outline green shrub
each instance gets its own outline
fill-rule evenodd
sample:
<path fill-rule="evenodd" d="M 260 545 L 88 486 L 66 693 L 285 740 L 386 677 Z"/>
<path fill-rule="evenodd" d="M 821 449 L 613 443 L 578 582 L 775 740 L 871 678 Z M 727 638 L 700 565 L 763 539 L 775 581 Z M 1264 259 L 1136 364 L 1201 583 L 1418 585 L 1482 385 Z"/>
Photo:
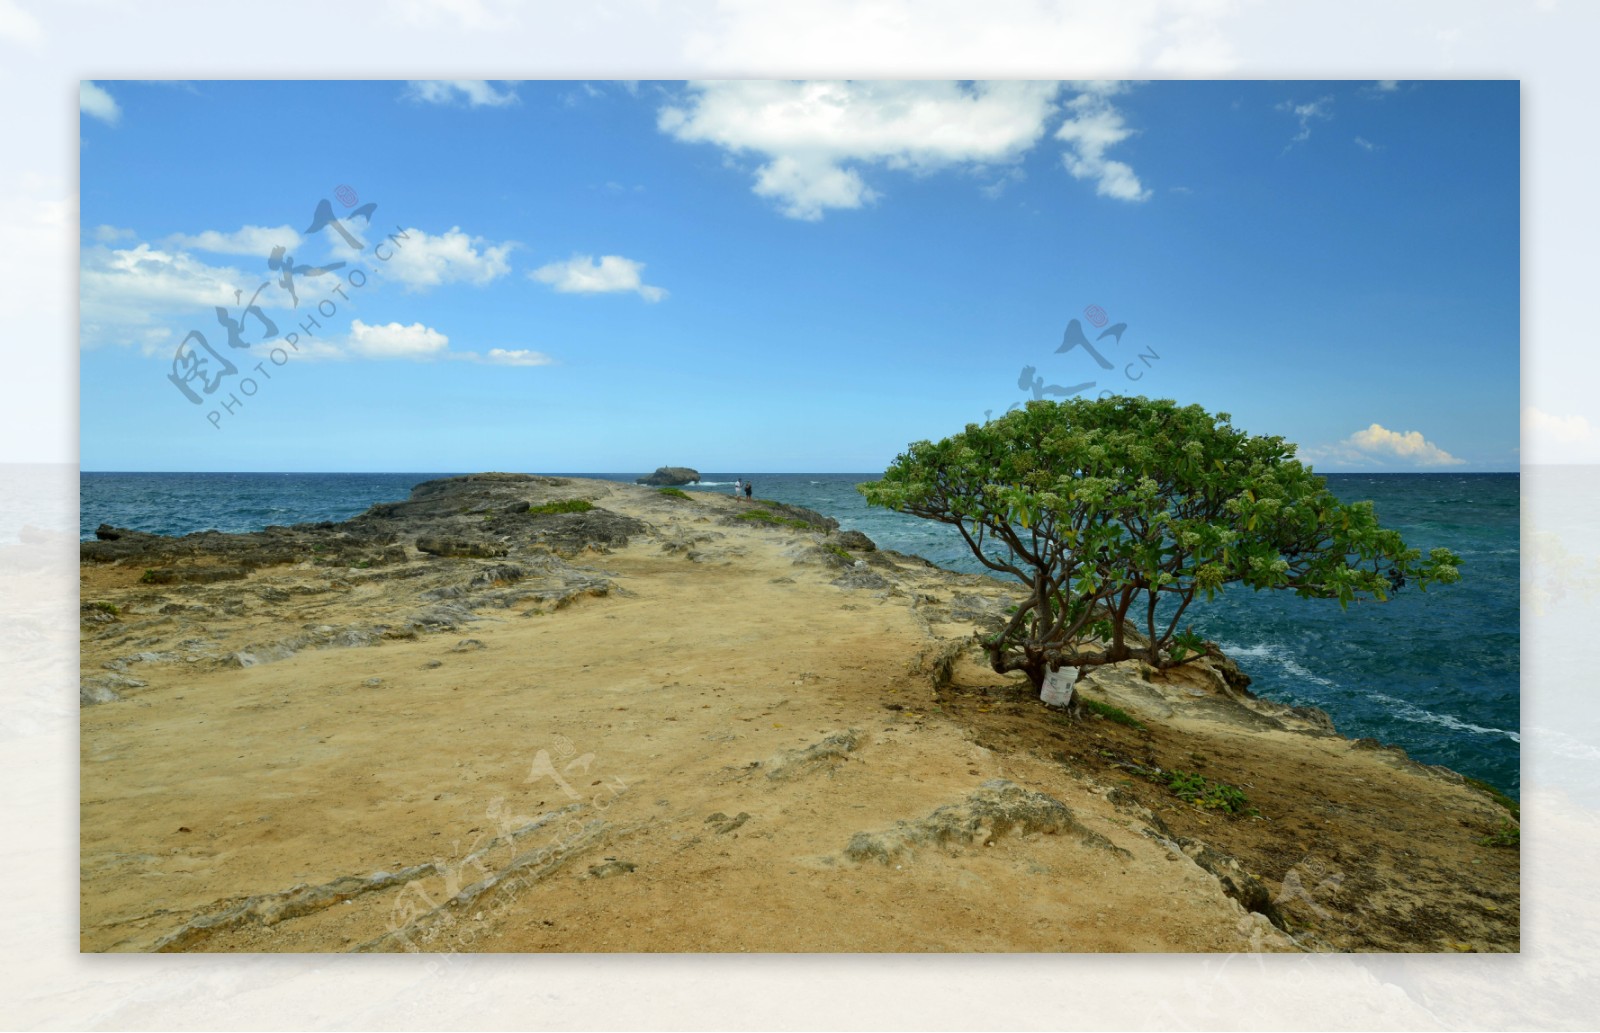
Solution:
<path fill-rule="evenodd" d="M 587 512 L 595 508 L 589 501 L 582 499 L 570 499 L 530 507 L 526 512 L 530 515 L 543 515 Z"/>
<path fill-rule="evenodd" d="M 1480 845 L 1496 847 L 1520 848 L 1520 827 L 1508 821 L 1503 821 L 1499 829 L 1477 841 Z"/>
<path fill-rule="evenodd" d="M 683 501 L 692 501 L 689 495 L 680 488 L 674 487 L 663 487 L 658 489 L 658 494 Z"/>
<path fill-rule="evenodd" d="M 1115 723 L 1137 729 L 1146 729 L 1146 725 L 1122 709 L 1112 705 L 1080 696 L 1080 700 L 1085 709 Z"/>
<path fill-rule="evenodd" d="M 1177 797 L 1201 809 L 1219 810 L 1237 814 L 1259 815 L 1259 810 L 1249 806 L 1248 799 L 1242 790 L 1229 784 L 1208 779 L 1197 773 L 1178 770 L 1167 771 L 1135 765 L 1123 765 L 1154 782 L 1164 786 Z"/>
<path fill-rule="evenodd" d="M 119 616 L 120 610 L 115 604 L 104 601 L 97 601 L 86 604 L 88 607 L 108 614 L 114 617 Z"/>
<path fill-rule="evenodd" d="M 782 517 L 766 509 L 752 509 L 739 515 L 736 519 L 759 522 L 774 526 L 786 526 L 806 530 L 812 529 L 812 525 L 804 521 Z"/>

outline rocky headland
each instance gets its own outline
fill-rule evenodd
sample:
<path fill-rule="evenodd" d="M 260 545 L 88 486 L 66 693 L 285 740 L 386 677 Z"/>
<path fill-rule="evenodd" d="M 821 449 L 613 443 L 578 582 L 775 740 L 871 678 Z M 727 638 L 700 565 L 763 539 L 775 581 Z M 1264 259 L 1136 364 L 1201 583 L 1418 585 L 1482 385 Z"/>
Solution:
<path fill-rule="evenodd" d="M 1396 750 L 1339 736 L 1324 714 L 1254 698 L 1246 671 L 1217 659 L 1158 675 L 1135 661 L 1099 668 L 1079 684 L 1080 713 L 1047 709 L 1020 678 L 996 675 L 982 664 L 973 637 L 1002 619 L 1013 593 L 1000 581 L 942 570 L 796 506 L 590 480 L 484 473 L 430 482 L 347 521 L 169 538 L 105 526 L 81 548 L 81 947 L 89 951 L 1517 951 L 1520 860 L 1508 803 L 1450 771 L 1416 764 Z"/>

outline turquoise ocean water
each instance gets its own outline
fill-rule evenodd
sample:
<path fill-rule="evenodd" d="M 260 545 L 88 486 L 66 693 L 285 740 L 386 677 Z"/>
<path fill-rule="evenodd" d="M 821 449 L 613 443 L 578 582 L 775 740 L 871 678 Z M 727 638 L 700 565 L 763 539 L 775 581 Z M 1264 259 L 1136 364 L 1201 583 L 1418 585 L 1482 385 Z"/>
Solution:
<path fill-rule="evenodd" d="M 1520 792 L 1519 478 L 1517 474 L 1328 474 L 1329 488 L 1346 501 L 1371 499 L 1383 525 L 1399 530 L 1413 548 L 1447 547 L 1462 557 L 1463 582 L 1422 593 L 1409 587 L 1384 604 L 1339 609 L 1338 604 L 1235 589 L 1190 609 L 1196 630 L 1219 642 L 1254 680 L 1253 690 L 1270 699 L 1323 708 L 1347 737 L 1370 736 L 1402 747 L 1415 758 L 1484 779 L 1515 796 Z M 380 501 L 404 499 L 414 483 L 449 474 L 85 473 L 80 476 L 80 533 L 87 540 L 101 522 L 171 535 L 206 529 L 249 531 L 273 524 L 345 519 Z M 731 492 L 735 476 L 753 479 L 757 495 L 815 509 L 873 537 L 880 546 L 919 555 L 949 569 L 976 572 L 979 568 L 953 528 L 866 506 L 854 485 L 877 474 L 710 473 L 690 491 Z M 630 481 L 639 474 L 588 474 L 576 475 Z"/>

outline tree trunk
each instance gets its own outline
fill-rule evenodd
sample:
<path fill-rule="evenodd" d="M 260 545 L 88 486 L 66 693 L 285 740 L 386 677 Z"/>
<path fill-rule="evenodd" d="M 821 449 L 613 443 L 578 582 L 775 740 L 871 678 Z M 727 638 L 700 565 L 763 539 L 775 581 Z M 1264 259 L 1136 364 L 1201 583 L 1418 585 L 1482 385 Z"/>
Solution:
<path fill-rule="evenodd" d="M 1114 608 L 1107 607 L 1113 623 L 1112 641 L 1106 652 L 1108 659 L 1114 662 L 1130 659 L 1131 651 L 1125 640 L 1124 617 L 1134 595 L 1131 591 L 1125 590 L 1119 604 Z"/>

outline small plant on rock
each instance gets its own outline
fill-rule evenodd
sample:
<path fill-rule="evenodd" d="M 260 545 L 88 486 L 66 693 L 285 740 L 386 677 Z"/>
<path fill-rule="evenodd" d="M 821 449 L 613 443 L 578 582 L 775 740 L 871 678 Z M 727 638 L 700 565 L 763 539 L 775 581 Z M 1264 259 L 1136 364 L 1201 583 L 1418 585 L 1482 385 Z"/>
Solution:
<path fill-rule="evenodd" d="M 1090 712 L 1118 724 L 1142 730 L 1147 728 L 1145 724 L 1125 711 L 1113 705 L 1079 696 L 1082 707 Z"/>
<path fill-rule="evenodd" d="M 569 499 L 530 507 L 526 512 L 532 516 L 571 513 L 582 513 L 587 512 L 595 508 L 588 500 L 580 499 Z"/>

